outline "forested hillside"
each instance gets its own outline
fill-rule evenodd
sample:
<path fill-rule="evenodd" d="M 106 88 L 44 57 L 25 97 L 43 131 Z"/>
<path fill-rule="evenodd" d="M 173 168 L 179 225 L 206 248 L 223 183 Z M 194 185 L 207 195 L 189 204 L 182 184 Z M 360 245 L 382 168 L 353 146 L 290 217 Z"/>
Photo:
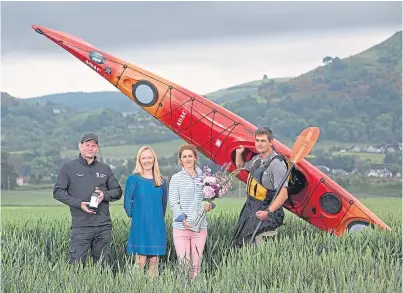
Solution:
<path fill-rule="evenodd" d="M 143 112 L 127 114 L 108 109 L 98 109 L 82 112 L 77 110 L 73 110 L 68 107 L 49 102 L 42 105 L 38 103 L 29 103 L 22 99 L 17 99 L 2 92 L 1 101 L 1 117 L 2 121 L 1 140 L 2 150 L 9 151 L 36 151 L 43 153 L 73 149 L 77 147 L 77 142 L 82 134 L 89 131 L 96 132 L 102 139 L 102 146 L 133 144 L 138 143 L 146 143 L 176 139 L 177 137 L 153 118 Z"/>
<path fill-rule="evenodd" d="M 268 79 L 263 80 L 258 93 L 237 101 L 225 103 L 226 107 L 253 123 L 270 125 L 280 137 L 294 137 L 303 129 L 310 125 L 320 126 L 321 132 L 321 139 L 329 139 L 347 142 L 370 142 L 383 143 L 402 142 L 402 88 L 401 84 L 402 72 L 402 32 L 398 32 L 386 41 L 371 48 L 355 56 L 343 59 L 333 56 L 324 56 L 323 65 L 305 74 L 281 83 Z"/>

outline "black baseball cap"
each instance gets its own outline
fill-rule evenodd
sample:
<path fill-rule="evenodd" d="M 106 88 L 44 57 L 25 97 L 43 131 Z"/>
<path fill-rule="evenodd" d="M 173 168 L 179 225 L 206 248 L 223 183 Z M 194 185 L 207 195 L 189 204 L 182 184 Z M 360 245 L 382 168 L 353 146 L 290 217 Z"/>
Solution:
<path fill-rule="evenodd" d="M 81 143 L 88 142 L 86 141 L 94 140 L 98 145 L 98 136 L 97 136 L 93 133 L 85 133 L 82 138 L 81 141 Z"/>

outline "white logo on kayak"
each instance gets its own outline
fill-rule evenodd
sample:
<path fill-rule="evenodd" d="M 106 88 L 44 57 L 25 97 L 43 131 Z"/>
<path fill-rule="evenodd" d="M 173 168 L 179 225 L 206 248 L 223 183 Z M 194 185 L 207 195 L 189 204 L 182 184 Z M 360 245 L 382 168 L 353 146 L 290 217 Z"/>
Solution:
<path fill-rule="evenodd" d="M 89 58 L 93 61 L 98 64 L 102 64 L 105 63 L 106 59 L 101 53 L 97 52 L 90 52 L 89 54 Z"/>
<path fill-rule="evenodd" d="M 97 72 L 101 71 L 101 68 L 98 67 L 92 63 L 87 60 L 86 61 L 85 63 L 90 67 Z"/>
<path fill-rule="evenodd" d="M 184 110 L 182 110 L 181 114 L 177 121 L 177 125 L 180 126 L 181 126 L 186 116 L 187 112 Z"/>

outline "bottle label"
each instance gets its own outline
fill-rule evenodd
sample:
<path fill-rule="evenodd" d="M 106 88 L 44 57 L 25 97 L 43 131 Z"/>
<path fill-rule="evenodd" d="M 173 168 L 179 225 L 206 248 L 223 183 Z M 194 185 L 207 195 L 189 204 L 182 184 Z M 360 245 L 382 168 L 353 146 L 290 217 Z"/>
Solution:
<path fill-rule="evenodd" d="M 91 198 L 89 206 L 92 207 L 97 208 L 98 206 L 98 197 L 92 196 L 91 197 Z"/>

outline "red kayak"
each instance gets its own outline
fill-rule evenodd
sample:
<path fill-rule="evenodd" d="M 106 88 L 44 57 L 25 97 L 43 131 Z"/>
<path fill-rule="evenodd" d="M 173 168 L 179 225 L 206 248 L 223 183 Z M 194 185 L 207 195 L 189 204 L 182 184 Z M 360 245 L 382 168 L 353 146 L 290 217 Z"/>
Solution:
<path fill-rule="evenodd" d="M 241 145 L 245 146 L 245 161 L 257 153 L 254 146 L 254 132 L 257 127 L 219 105 L 174 83 L 98 49 L 92 45 L 74 36 L 64 33 L 33 25 L 35 31 L 51 40 L 76 57 L 113 85 L 138 105 L 184 140 L 196 146 L 199 151 L 218 165 L 231 164 L 230 171 L 235 170 L 235 150 Z M 378 226 L 386 231 L 392 229 L 358 200 L 329 177 L 307 161 L 303 160 L 296 164 L 293 174 L 297 179 L 290 189 L 289 198 L 284 207 L 299 217 L 320 229 L 340 236 L 346 231 L 356 231 L 368 226 Z M 278 152 L 289 158 L 292 151 L 278 140 L 274 140 L 273 145 Z M 245 183 L 248 175 L 247 171 L 243 171 L 236 176 Z"/>

